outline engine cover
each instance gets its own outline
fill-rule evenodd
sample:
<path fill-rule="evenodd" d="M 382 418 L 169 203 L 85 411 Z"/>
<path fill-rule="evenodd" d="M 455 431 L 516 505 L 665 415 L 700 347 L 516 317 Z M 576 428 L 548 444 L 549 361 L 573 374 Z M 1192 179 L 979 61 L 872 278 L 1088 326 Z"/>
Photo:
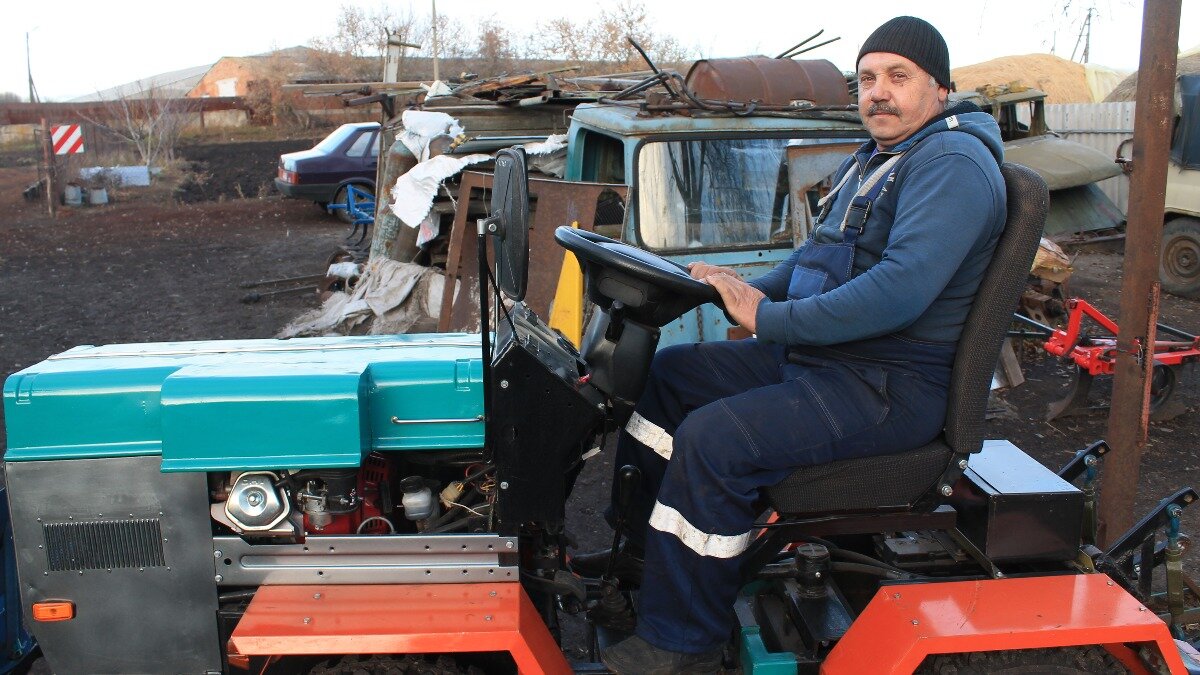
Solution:
<path fill-rule="evenodd" d="M 8 433 L 7 462 L 161 454 L 162 471 L 229 471 L 272 470 L 280 467 L 327 468 L 358 467 L 368 452 L 480 448 L 484 441 L 480 336 L 463 334 L 414 335 L 120 345 L 77 347 L 11 375 L 4 383 L 4 415 Z"/>

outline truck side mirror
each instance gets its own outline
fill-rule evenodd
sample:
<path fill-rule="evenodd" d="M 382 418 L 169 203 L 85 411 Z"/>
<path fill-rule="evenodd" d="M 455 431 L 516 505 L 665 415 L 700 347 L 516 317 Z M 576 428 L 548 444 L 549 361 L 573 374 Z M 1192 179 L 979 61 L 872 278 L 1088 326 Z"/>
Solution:
<path fill-rule="evenodd" d="M 490 205 L 491 215 L 488 231 L 497 238 L 495 250 L 497 282 L 501 290 L 513 301 L 521 301 L 526 296 L 529 252 L 528 243 L 529 215 L 529 199 L 526 160 L 524 150 L 518 147 L 499 150 L 496 157 Z"/>

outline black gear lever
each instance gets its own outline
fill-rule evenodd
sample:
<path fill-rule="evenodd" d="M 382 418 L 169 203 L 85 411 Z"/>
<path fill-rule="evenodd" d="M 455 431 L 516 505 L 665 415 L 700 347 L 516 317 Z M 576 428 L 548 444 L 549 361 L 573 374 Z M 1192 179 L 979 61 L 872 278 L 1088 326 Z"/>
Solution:
<path fill-rule="evenodd" d="M 633 496 L 640 484 L 641 478 L 641 471 L 634 465 L 623 465 L 617 473 L 616 480 L 616 522 L 614 528 L 614 536 L 606 570 L 603 580 L 612 580 L 619 549 L 621 538 L 628 524 L 633 500 Z"/>

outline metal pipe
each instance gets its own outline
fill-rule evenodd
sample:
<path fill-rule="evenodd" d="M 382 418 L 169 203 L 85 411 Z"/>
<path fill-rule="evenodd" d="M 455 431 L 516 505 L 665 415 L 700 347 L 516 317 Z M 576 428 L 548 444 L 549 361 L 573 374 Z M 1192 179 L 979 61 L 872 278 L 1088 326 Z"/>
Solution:
<path fill-rule="evenodd" d="M 818 48 L 839 40 L 841 39 L 839 36 L 811 46 L 796 52 L 789 57 L 790 58 L 812 51 Z"/>
<path fill-rule="evenodd" d="M 1147 439 L 1151 375 L 1154 362 L 1152 353 L 1148 353 L 1155 340 L 1160 287 L 1157 279 L 1162 233 L 1180 18 L 1182 0 L 1145 0 L 1142 18 L 1142 36 L 1136 98 L 1131 185 L 1128 215 L 1127 239 L 1138 244 L 1125 247 L 1118 340 L 1112 400 L 1106 437 L 1112 450 L 1105 463 L 1100 494 L 1098 539 L 1106 545 L 1132 525 L 1134 500 L 1139 478 L 1141 457 Z"/>
<path fill-rule="evenodd" d="M 775 59 L 780 59 L 789 58 L 797 50 L 823 33 L 824 29 L 817 30 L 817 32 L 776 56 Z"/>

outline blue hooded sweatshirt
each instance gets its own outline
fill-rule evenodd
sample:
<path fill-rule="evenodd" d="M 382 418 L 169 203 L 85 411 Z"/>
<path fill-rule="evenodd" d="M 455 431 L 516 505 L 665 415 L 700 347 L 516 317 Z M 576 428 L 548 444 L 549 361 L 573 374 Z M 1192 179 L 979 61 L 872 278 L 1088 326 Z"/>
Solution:
<path fill-rule="evenodd" d="M 855 172 L 832 201 L 827 218 L 794 254 L 752 284 L 767 296 L 756 309 L 757 338 L 786 345 L 833 345 L 893 334 L 913 340 L 946 345 L 953 350 L 1006 219 L 1006 192 L 999 165 L 1004 159 L 999 127 L 993 117 L 967 101 L 947 110 L 894 148 L 876 153 L 875 141 L 867 141 L 833 175 L 839 180 L 847 170 Z M 840 222 L 860 184 L 893 154 L 909 150 L 893 180 L 875 200 L 856 246 L 854 265 L 850 281 L 825 293 L 797 300 L 787 300 L 787 289 L 799 252 L 813 242 L 841 243 Z"/>

